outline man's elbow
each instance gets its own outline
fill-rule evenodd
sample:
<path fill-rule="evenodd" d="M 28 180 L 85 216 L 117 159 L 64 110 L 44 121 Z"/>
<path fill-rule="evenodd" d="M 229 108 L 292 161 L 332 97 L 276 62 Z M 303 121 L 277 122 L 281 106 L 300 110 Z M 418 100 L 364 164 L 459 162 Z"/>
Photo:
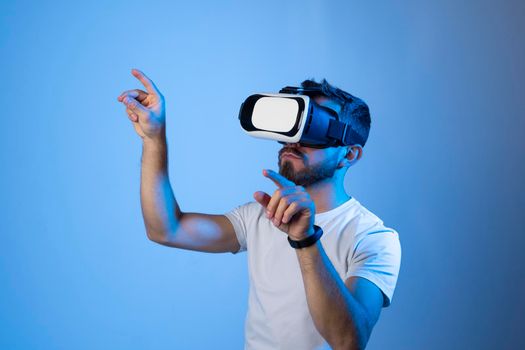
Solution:
<path fill-rule="evenodd" d="M 339 337 L 338 341 L 332 342 L 334 343 L 329 345 L 335 350 L 361 350 L 365 349 L 367 344 L 370 337 L 373 326 L 370 322 L 365 321 L 357 327 L 352 327 L 352 329 L 347 331 Z"/>
<path fill-rule="evenodd" d="M 161 244 L 165 243 L 166 239 L 166 236 L 162 234 L 160 234 L 151 230 L 146 230 L 146 234 L 148 239 L 153 242 L 160 244 Z"/>
<path fill-rule="evenodd" d="M 179 227 L 183 217 L 184 213 L 179 212 L 175 221 L 171 221 L 164 225 L 150 225 L 145 221 L 145 227 L 147 238 L 151 241 L 161 244 L 165 245 L 169 244 L 173 240 L 173 236 L 176 232 Z"/>
<path fill-rule="evenodd" d="M 368 337 L 360 336 L 355 337 L 349 335 L 349 336 L 342 338 L 340 342 L 334 344 L 330 344 L 333 349 L 336 350 L 364 350 L 366 347 L 368 341 Z"/>

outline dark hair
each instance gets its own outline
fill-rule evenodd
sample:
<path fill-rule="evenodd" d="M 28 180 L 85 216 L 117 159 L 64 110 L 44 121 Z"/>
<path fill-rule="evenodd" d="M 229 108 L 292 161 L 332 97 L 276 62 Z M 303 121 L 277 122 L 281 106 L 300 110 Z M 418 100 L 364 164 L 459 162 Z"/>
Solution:
<path fill-rule="evenodd" d="M 312 79 L 301 82 L 301 86 L 306 88 L 313 87 L 322 89 L 318 96 L 323 96 L 331 99 L 341 104 L 340 120 L 349 124 L 361 137 L 363 141 L 362 147 L 364 147 L 369 134 L 371 123 L 371 119 L 368 105 L 361 99 L 331 85 L 324 79 L 319 83 Z"/>

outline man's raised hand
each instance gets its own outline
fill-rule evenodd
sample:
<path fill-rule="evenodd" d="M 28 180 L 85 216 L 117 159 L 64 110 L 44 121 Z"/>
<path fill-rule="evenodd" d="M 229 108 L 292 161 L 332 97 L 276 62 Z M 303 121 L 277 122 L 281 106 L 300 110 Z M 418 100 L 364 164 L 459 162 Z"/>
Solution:
<path fill-rule="evenodd" d="M 137 69 L 132 69 L 131 73 L 144 85 L 146 91 L 138 89 L 125 91 L 118 96 L 118 101 L 123 103 L 126 107 L 126 112 L 136 131 L 142 139 L 155 139 L 165 137 L 165 104 L 163 96 L 155 85 L 152 80 L 147 77 L 144 73 Z"/>

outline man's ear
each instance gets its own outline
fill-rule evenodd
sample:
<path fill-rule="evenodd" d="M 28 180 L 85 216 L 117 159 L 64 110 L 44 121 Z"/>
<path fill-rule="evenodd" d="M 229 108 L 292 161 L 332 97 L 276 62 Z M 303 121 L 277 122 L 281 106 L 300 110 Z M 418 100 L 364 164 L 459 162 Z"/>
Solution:
<path fill-rule="evenodd" d="M 340 167 L 349 167 L 353 165 L 362 157 L 363 151 L 362 146 L 358 145 L 353 145 L 345 148 L 346 154 L 339 164 Z"/>

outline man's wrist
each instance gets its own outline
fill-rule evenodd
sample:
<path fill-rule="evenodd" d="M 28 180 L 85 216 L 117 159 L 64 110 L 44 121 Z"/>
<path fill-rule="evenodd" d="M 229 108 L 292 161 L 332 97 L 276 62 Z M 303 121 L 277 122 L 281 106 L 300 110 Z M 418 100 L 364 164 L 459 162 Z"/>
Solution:
<path fill-rule="evenodd" d="M 312 225 L 312 227 L 308 228 L 308 229 L 304 234 L 299 237 L 295 237 L 291 235 L 287 235 L 291 238 L 290 239 L 298 241 L 302 240 L 314 234 L 315 233 L 315 229 L 314 226 L 316 225 Z"/>
<path fill-rule="evenodd" d="M 154 147 L 165 146 L 166 142 L 166 137 L 164 133 L 162 133 L 157 136 L 153 137 L 144 137 L 143 139 L 143 143 L 144 147 Z"/>
<path fill-rule="evenodd" d="M 316 243 L 321 237 L 323 233 L 323 232 L 322 228 L 316 225 L 313 225 L 313 227 L 308 234 L 305 239 L 297 240 L 293 239 L 288 236 L 288 240 L 290 244 L 293 248 L 299 249 L 308 247 Z"/>

